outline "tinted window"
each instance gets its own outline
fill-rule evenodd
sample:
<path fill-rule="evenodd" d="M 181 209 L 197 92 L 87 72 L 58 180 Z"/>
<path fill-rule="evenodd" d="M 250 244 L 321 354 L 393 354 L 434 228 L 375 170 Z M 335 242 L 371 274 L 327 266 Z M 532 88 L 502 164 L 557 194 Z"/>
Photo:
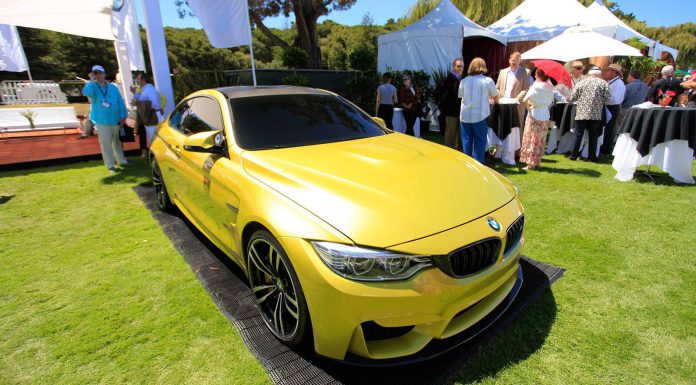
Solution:
<path fill-rule="evenodd" d="M 233 115 L 236 141 L 240 147 L 248 150 L 291 147 L 350 140 L 387 134 L 377 123 L 348 103 L 332 95 L 304 95 L 272 95 L 232 99 L 230 103 Z"/>
<path fill-rule="evenodd" d="M 183 132 L 183 127 L 182 129 L 181 123 L 188 113 L 192 104 L 193 98 L 188 100 L 184 101 L 178 105 L 171 115 L 168 123 L 170 127 L 174 128 Z"/>
<path fill-rule="evenodd" d="M 172 114 L 169 121 L 170 126 L 179 130 L 188 135 L 203 132 L 223 129 L 222 119 L 220 109 L 218 104 L 215 100 L 203 97 L 197 97 L 188 100 L 179 105 Z"/>

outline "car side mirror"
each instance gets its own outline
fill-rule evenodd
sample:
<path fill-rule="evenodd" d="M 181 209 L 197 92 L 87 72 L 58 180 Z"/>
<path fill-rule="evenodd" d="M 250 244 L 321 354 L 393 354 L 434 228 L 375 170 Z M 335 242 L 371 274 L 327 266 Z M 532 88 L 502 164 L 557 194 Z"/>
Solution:
<path fill-rule="evenodd" d="M 372 117 L 372 119 L 385 128 L 387 128 L 385 121 L 381 118 L 377 117 Z"/>
<path fill-rule="evenodd" d="M 218 154 L 224 154 L 224 138 L 221 131 L 207 131 L 194 134 L 185 138 L 183 142 L 183 148 L 185 151 L 194 152 Z"/>

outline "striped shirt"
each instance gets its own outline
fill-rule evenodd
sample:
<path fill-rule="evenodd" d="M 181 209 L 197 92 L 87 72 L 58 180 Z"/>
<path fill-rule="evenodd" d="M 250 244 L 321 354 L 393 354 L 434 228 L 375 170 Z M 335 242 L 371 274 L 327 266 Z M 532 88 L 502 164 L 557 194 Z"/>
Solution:
<path fill-rule="evenodd" d="M 459 86 L 458 95 L 462 100 L 460 114 L 460 121 L 464 123 L 477 123 L 487 118 L 490 114 L 489 97 L 499 96 L 495 83 L 491 78 L 479 74 L 468 76 L 461 81 Z"/>

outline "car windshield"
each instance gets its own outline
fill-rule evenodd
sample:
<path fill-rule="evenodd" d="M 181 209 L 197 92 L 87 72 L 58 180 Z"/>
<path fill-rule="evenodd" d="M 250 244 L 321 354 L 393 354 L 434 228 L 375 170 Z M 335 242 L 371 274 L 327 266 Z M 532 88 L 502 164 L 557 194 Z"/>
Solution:
<path fill-rule="evenodd" d="M 230 101 L 234 124 L 235 140 L 240 147 L 247 150 L 256 150 L 302 146 L 350 140 L 385 135 L 386 131 L 369 117 L 350 104 L 338 97 L 331 95 L 303 94 L 294 94 L 290 95 L 272 95 L 237 98 Z"/>

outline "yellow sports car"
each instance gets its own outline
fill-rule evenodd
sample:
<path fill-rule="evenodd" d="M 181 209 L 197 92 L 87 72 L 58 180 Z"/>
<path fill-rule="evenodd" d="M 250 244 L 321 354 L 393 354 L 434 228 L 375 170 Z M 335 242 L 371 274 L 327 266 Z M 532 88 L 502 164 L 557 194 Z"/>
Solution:
<path fill-rule="evenodd" d="M 494 321 L 516 295 L 523 281 L 519 261 L 523 241 L 524 212 L 516 189 L 506 178 L 461 153 L 428 141 L 389 131 L 380 119 L 371 117 L 336 94 L 311 88 L 277 86 L 273 87 L 231 87 L 195 92 L 183 100 L 159 127 L 151 147 L 151 165 L 160 209 L 166 210 L 176 205 L 184 215 L 246 272 L 261 315 L 268 329 L 286 345 L 310 345 L 320 355 L 346 361 L 383 364 L 428 359 L 470 338 Z"/>

